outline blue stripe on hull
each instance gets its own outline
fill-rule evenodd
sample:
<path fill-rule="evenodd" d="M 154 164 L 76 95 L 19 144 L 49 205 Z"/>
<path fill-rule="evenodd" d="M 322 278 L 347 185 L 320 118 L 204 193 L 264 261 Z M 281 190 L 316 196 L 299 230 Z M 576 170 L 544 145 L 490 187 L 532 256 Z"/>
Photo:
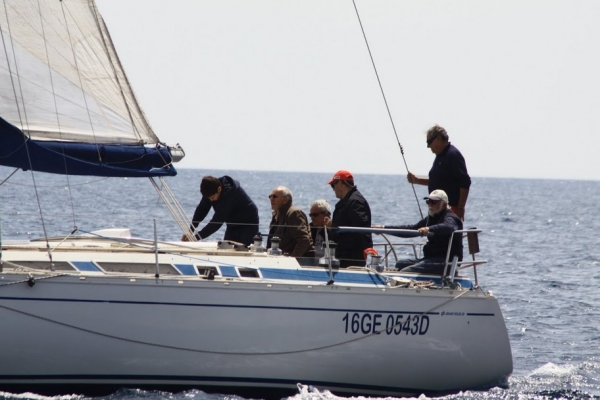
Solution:
<path fill-rule="evenodd" d="M 326 269 L 309 269 L 305 268 L 299 269 L 263 268 L 257 268 L 264 279 L 275 280 L 308 281 L 325 283 L 329 281 L 329 271 Z M 339 269 L 333 271 L 333 278 L 336 283 L 374 285 L 385 285 L 386 281 L 382 276 L 372 273 L 354 273 Z M 412 279 L 419 281 L 432 281 L 438 284 L 442 283 L 440 277 L 424 275 L 392 274 L 386 276 L 393 276 Z M 91 261 L 75 261 L 71 263 L 81 271 L 99 272 L 100 270 Z M 193 264 L 173 264 L 184 276 L 198 276 L 196 268 Z M 218 266 L 222 276 L 226 278 L 241 278 L 235 266 Z M 455 282 L 459 283 L 464 288 L 472 288 L 473 285 L 470 279 L 459 278 L 455 278 Z"/>
<path fill-rule="evenodd" d="M 202 303 L 186 303 L 164 302 L 140 301 L 126 301 L 105 299 L 95 300 L 64 298 L 38 298 L 18 297 L 0 296 L 0 300 L 23 301 L 55 302 L 78 303 L 126 304 L 137 305 L 150 305 L 196 307 L 227 308 L 258 309 L 286 310 L 293 311 L 339 312 L 370 313 L 407 314 L 424 314 L 421 311 L 368 309 L 350 308 L 299 307 L 269 306 L 241 305 L 239 304 L 234 305 Z M 496 313 L 466 313 L 464 315 L 480 317 L 494 317 Z M 440 315 L 440 312 L 435 312 L 431 311 L 424 313 L 428 315 Z"/>

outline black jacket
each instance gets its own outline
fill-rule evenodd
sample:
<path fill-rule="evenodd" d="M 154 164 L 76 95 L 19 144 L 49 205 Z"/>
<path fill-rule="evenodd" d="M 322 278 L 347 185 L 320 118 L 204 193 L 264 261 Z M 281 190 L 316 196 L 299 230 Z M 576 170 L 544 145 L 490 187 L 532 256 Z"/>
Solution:
<path fill-rule="evenodd" d="M 446 258 L 450 236 L 454 231 L 463 229 L 463 224 L 460 218 L 449 209 L 447 209 L 431 217 L 428 216 L 417 223 L 413 225 L 400 225 L 390 226 L 386 225 L 385 228 L 396 229 L 409 229 L 416 230 L 422 227 L 429 227 L 429 232 L 433 234 L 423 248 L 423 254 L 425 259 L 430 258 Z M 452 246 L 449 261 L 456 255 L 462 260 L 463 252 L 462 238 L 460 234 L 456 234 L 452 242 Z"/>
<path fill-rule="evenodd" d="M 435 159 L 432 167 L 429 172 L 429 176 L 428 191 L 431 192 L 437 189 L 441 189 L 445 191 L 448 197 L 450 206 L 457 206 L 459 200 L 461 188 L 469 189 L 471 184 L 471 180 L 469 176 L 464 158 L 458 149 L 449 143 L 441 154 L 437 155 Z"/>
<path fill-rule="evenodd" d="M 195 229 L 213 207 L 214 214 L 211 220 L 198 234 L 199 238 L 205 238 L 215 233 L 224 223 L 228 223 L 224 238 L 226 240 L 234 240 L 248 245 L 252 242 L 252 238 L 258 231 L 259 220 L 257 207 L 237 181 L 228 176 L 224 176 L 219 178 L 222 188 L 220 197 L 217 201 L 211 202 L 207 197 L 203 197 L 196 209 L 193 217 L 192 224 Z"/>
<path fill-rule="evenodd" d="M 353 187 L 344 198 L 337 203 L 332 217 L 332 227 L 346 226 L 359 227 L 371 227 L 371 211 L 368 203 L 356 187 Z M 336 258 L 340 260 L 340 267 L 346 267 L 352 265 L 363 265 L 365 261 L 363 253 L 364 249 L 369 248 L 373 246 L 372 238 L 370 233 L 341 233 L 332 228 L 330 239 L 337 243 Z"/>

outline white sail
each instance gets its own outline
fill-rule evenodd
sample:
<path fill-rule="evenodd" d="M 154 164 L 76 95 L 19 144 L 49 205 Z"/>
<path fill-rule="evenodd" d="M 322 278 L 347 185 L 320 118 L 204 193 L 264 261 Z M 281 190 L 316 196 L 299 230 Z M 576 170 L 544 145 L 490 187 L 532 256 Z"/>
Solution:
<path fill-rule="evenodd" d="M 32 139 L 114 144 L 156 144 L 158 140 L 140 108 L 120 63 L 105 25 L 93 0 L 6 0 L 0 3 L 0 24 L 3 48 L 0 52 L 0 116 L 11 124 L 19 128 Z"/>

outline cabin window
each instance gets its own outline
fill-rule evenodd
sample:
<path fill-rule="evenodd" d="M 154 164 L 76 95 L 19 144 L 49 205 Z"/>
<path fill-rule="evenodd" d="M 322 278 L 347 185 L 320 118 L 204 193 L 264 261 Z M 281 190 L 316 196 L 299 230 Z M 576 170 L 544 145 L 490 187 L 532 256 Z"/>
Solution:
<path fill-rule="evenodd" d="M 48 261 L 20 261 L 15 263 L 17 265 L 33 269 L 52 270 L 52 263 Z M 53 262 L 56 271 L 72 271 L 77 270 L 67 262 Z"/>
<path fill-rule="evenodd" d="M 210 279 L 215 277 L 216 276 L 221 276 L 218 269 L 214 266 L 204 266 L 198 265 L 196 267 L 199 275 L 202 276 L 206 277 Z"/>
<path fill-rule="evenodd" d="M 137 274 L 156 274 L 156 264 L 150 263 L 129 263 L 107 262 L 97 262 L 96 264 L 106 272 L 134 273 Z M 170 264 L 159 264 L 159 273 L 162 275 L 182 275 Z"/>
<path fill-rule="evenodd" d="M 259 278 L 261 277 L 259 272 L 258 269 L 246 268 L 238 268 L 238 272 L 240 276 L 240 277 L 249 278 Z"/>

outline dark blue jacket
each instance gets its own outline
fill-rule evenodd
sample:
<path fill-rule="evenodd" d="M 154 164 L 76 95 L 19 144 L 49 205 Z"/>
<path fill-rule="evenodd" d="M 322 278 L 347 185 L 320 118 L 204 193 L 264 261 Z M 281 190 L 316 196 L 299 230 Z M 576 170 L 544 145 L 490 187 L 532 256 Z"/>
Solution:
<path fill-rule="evenodd" d="M 332 217 L 332 227 L 344 226 L 359 227 L 371 227 L 371 211 L 368 203 L 356 187 L 353 187 L 344 198 L 337 203 Z M 340 233 L 333 229 L 329 238 L 337 243 L 336 258 L 340 260 L 340 267 L 346 267 L 352 265 L 363 265 L 365 261 L 363 253 L 364 249 L 373 247 L 372 237 L 370 233 Z"/>
<path fill-rule="evenodd" d="M 196 209 L 192 220 L 192 224 L 195 229 L 204 218 L 205 218 L 212 207 L 214 210 L 214 214 L 211 220 L 197 235 L 199 239 L 208 237 L 214 233 L 225 223 L 227 223 L 227 227 L 224 238 L 226 240 L 233 240 L 248 245 L 252 243 L 252 238 L 258 231 L 259 220 L 257 207 L 237 181 L 228 176 L 224 176 L 219 178 L 222 188 L 218 201 L 212 202 L 206 197 L 203 197 Z"/>
<path fill-rule="evenodd" d="M 432 167 L 429 172 L 429 180 L 428 189 L 430 193 L 437 189 L 441 189 L 445 191 L 448 196 L 450 206 L 454 206 L 458 205 L 461 188 L 469 189 L 471 182 L 470 176 L 469 176 L 464 158 L 458 149 L 449 143 L 442 153 L 436 156 Z"/>
<path fill-rule="evenodd" d="M 385 228 L 396 229 L 407 229 L 416 230 L 422 227 L 429 227 L 429 232 L 433 234 L 428 239 L 428 241 L 423 248 L 423 254 L 425 259 L 430 258 L 446 258 L 450 236 L 454 231 L 463 229 L 463 224 L 460 218 L 449 209 L 447 209 L 437 214 L 432 217 L 428 216 L 417 223 L 413 225 L 401 225 L 391 226 L 385 225 Z M 459 257 L 459 261 L 462 260 L 463 252 L 462 238 L 460 234 L 456 234 L 452 242 L 452 246 L 449 261 L 456 255 Z"/>

